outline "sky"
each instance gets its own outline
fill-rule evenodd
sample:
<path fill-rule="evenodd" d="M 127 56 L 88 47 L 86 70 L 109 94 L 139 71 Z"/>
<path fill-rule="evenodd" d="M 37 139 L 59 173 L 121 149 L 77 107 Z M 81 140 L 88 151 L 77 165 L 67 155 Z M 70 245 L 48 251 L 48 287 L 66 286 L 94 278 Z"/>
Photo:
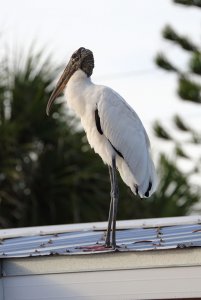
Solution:
<path fill-rule="evenodd" d="M 48 53 L 52 53 L 54 63 L 65 65 L 72 53 L 81 46 L 88 48 L 93 51 L 95 59 L 95 67 L 92 81 L 109 86 L 122 95 L 138 114 L 143 122 L 147 131 L 151 133 L 151 127 L 154 120 L 158 119 L 168 126 L 173 115 L 178 113 L 188 122 L 197 126 L 201 125 L 201 105 L 193 105 L 187 102 L 180 101 L 176 95 L 176 78 L 174 74 L 170 74 L 156 67 L 154 63 L 154 58 L 158 52 L 163 51 L 177 66 L 183 66 L 188 60 L 188 55 L 169 42 L 165 41 L 161 36 L 161 31 L 165 25 L 170 24 L 180 33 L 187 35 L 200 45 L 201 24 L 200 11 L 194 8 L 186 8 L 180 5 L 173 4 L 171 0 L 95 0 L 36 0 L 32 1 L 28 0 L 0 0 L 1 45 L 6 45 L 14 49 L 23 49 L 26 54 L 34 40 L 36 50 L 45 46 Z"/>

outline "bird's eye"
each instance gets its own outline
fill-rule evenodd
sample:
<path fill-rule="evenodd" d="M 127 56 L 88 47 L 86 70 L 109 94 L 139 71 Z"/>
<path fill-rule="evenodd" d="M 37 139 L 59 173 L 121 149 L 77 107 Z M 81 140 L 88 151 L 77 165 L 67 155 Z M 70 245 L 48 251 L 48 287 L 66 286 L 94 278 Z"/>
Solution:
<path fill-rule="evenodd" d="M 79 58 L 76 53 L 72 55 L 72 60 L 75 61 L 79 60 Z"/>

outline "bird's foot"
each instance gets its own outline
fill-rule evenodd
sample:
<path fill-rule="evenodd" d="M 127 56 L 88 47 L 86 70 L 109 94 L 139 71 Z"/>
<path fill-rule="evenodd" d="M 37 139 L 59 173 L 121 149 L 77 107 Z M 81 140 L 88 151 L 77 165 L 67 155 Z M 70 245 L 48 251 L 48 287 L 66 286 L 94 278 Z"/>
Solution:
<path fill-rule="evenodd" d="M 111 246 L 110 240 L 107 240 L 106 238 L 105 242 L 105 246 L 106 248 L 110 248 Z"/>
<path fill-rule="evenodd" d="M 119 250 L 117 249 L 121 247 L 115 244 L 117 243 L 111 243 L 106 241 L 105 243 L 105 247 L 110 249 L 113 250 Z"/>
<path fill-rule="evenodd" d="M 107 241 L 105 243 L 105 247 L 108 248 L 115 249 L 116 248 L 116 244 L 113 244 Z"/>

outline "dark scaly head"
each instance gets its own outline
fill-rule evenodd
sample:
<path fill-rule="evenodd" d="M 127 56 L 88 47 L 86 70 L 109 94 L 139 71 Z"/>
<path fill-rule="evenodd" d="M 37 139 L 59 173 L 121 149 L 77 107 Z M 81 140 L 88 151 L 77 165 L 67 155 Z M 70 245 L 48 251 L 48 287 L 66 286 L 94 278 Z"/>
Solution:
<path fill-rule="evenodd" d="M 63 91 L 72 75 L 79 69 L 83 70 L 89 78 L 91 76 L 93 71 L 94 65 L 94 61 L 93 52 L 88 49 L 83 48 L 85 47 L 81 47 L 73 53 L 57 84 L 51 95 L 47 105 L 46 110 L 47 115 L 49 115 L 50 109 L 52 105 L 55 100 L 62 92 Z"/>

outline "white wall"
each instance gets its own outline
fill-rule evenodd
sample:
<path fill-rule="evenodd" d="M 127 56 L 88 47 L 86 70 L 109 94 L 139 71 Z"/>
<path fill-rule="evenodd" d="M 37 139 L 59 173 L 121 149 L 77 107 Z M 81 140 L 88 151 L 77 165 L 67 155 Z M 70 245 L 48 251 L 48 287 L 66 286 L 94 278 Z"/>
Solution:
<path fill-rule="evenodd" d="M 4 300 L 3 297 L 3 279 L 0 278 L 0 300 Z"/>

